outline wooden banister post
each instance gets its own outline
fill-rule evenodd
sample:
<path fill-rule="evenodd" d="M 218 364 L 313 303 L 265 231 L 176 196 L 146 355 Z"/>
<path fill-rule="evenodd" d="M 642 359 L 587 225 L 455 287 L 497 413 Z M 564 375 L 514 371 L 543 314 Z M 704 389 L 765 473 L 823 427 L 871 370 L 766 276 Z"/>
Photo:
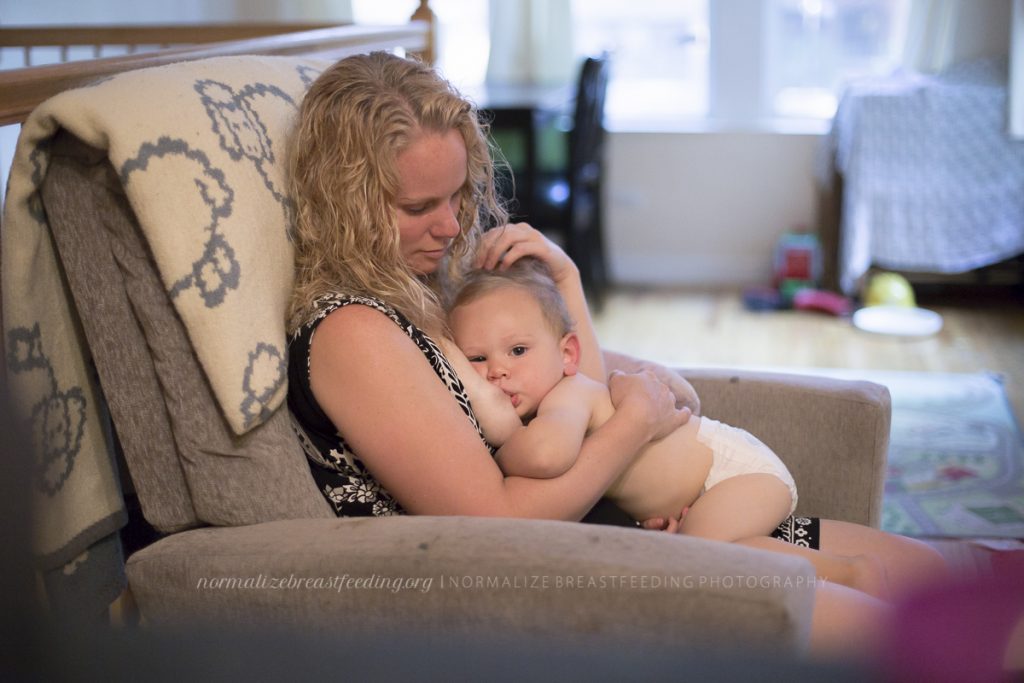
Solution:
<path fill-rule="evenodd" d="M 437 56 L 437 19 L 436 15 L 429 6 L 429 0 L 420 0 L 419 5 L 413 14 L 410 18 L 411 21 L 423 21 L 427 23 L 429 28 L 427 40 L 427 45 L 425 49 L 417 53 L 422 60 L 429 64 L 434 64 Z"/>

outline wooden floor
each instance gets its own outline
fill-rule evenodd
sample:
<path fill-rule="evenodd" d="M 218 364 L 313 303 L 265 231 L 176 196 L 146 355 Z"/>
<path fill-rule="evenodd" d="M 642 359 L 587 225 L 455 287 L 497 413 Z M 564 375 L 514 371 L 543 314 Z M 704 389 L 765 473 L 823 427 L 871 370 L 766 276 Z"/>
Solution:
<path fill-rule="evenodd" d="M 744 308 L 740 291 L 702 291 L 671 289 L 621 288 L 613 291 L 594 320 L 602 346 L 673 366 L 834 368 L 939 372 L 995 372 L 1004 377 L 1007 394 L 1019 424 L 1024 424 L 1024 298 L 1019 291 L 1003 288 L 973 292 L 919 294 L 919 305 L 942 314 L 944 325 L 939 333 L 929 338 L 902 338 L 863 332 L 853 327 L 849 320 L 815 312 L 795 311 L 752 312 Z"/>

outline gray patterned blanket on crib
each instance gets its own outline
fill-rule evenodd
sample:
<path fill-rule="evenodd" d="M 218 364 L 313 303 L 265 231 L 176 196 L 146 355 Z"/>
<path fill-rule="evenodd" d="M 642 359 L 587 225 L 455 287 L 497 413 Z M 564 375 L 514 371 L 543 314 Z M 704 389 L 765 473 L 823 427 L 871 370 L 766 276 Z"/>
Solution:
<path fill-rule="evenodd" d="M 858 280 L 872 264 L 895 270 L 958 274 L 1024 253 L 1024 140 L 1013 140 L 1007 133 L 1007 66 L 1005 60 L 983 59 L 960 63 L 935 76 L 906 72 L 851 84 L 839 103 L 830 138 L 836 165 L 844 179 L 840 255 L 840 285 L 847 294 L 856 292 Z"/>

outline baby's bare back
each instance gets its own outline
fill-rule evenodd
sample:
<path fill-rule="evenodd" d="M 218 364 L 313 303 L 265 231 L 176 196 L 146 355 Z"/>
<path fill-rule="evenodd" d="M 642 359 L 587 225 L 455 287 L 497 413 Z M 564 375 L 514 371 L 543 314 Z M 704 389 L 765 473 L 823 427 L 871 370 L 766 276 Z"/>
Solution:
<path fill-rule="evenodd" d="M 642 520 L 658 517 L 677 516 L 683 508 L 692 504 L 701 493 L 712 464 L 712 451 L 696 439 L 701 418 L 693 416 L 687 423 L 666 437 L 645 447 L 637 459 L 619 478 L 605 494 L 635 519 Z M 596 408 L 590 428 L 595 429 L 609 419 L 615 409 L 605 391 L 603 399 Z"/>

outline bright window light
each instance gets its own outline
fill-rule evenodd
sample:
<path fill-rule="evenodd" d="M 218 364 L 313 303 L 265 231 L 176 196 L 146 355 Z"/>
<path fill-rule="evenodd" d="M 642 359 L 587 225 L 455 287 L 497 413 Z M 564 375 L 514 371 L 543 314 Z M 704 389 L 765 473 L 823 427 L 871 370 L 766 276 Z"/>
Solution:
<path fill-rule="evenodd" d="M 888 73 L 895 69 L 900 61 L 910 7 L 910 0 L 770 0 L 765 17 L 765 82 L 767 107 L 772 115 L 788 117 L 829 118 L 834 115 L 844 84 L 849 80 Z"/>
<path fill-rule="evenodd" d="M 438 69 L 457 87 L 463 88 L 482 84 L 485 78 L 490 45 L 489 38 L 489 0 L 431 0 L 430 5 L 438 20 Z M 401 24 L 407 22 L 419 4 L 415 0 L 386 2 L 378 0 L 352 0 L 354 22 L 362 24 Z"/>
<path fill-rule="evenodd" d="M 708 110 L 708 59 L 709 53 L 708 0 L 637 0 L 627 3 L 616 0 L 573 0 L 574 39 L 577 52 L 582 55 L 596 54 L 606 50 L 611 53 L 611 68 L 605 118 L 616 123 L 664 121 L 706 115 Z"/>

